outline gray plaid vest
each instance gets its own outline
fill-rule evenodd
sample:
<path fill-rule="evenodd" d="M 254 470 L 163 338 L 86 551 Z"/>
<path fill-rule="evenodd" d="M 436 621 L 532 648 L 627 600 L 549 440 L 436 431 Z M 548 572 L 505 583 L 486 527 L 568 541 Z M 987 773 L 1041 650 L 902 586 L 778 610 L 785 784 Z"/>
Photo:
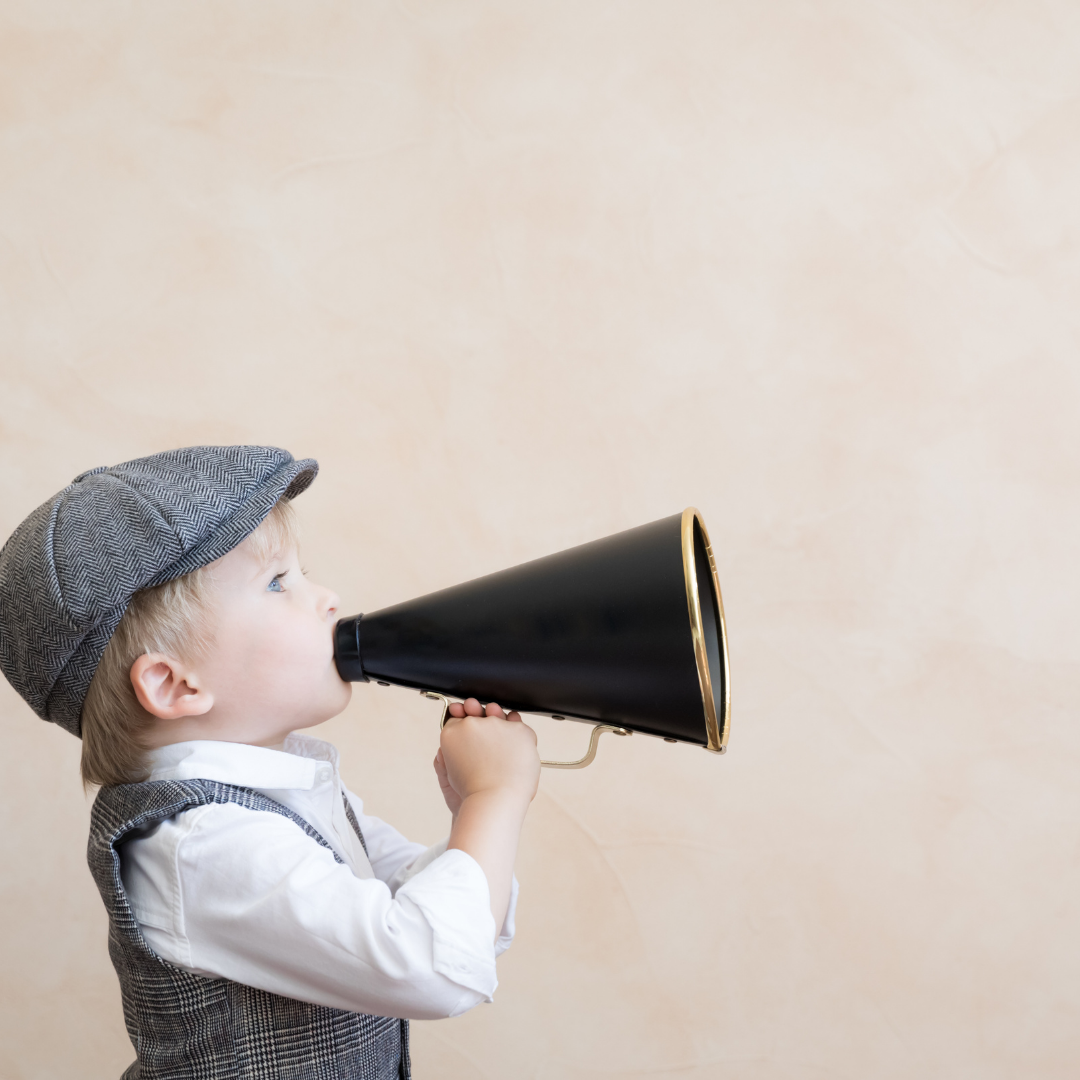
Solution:
<path fill-rule="evenodd" d="M 286 816 L 322 846 L 330 846 L 308 823 L 285 807 L 249 789 L 205 780 L 148 782 L 101 789 L 92 810 L 88 862 L 109 915 L 109 952 L 120 981 L 126 1026 L 138 1058 L 126 1071 L 122 1080 L 410 1080 L 407 1021 L 348 1012 L 302 1002 L 226 980 L 195 975 L 160 958 L 146 945 L 123 888 L 117 847 L 133 833 L 196 806 L 229 802 Z M 359 827 L 346 801 L 350 821 L 363 843 Z"/>

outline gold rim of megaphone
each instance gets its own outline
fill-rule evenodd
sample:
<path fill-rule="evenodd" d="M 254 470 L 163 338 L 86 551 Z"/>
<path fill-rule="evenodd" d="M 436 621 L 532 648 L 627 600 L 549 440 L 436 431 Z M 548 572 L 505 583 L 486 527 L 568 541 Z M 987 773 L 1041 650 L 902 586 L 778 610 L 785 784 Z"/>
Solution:
<path fill-rule="evenodd" d="M 700 513 L 696 508 L 690 507 L 683 511 L 681 526 L 683 565 L 693 644 L 706 721 L 707 749 L 716 753 L 725 753 L 727 744 L 730 721 L 730 685 L 726 626 L 722 599 L 715 562 L 707 529 Z M 719 625 L 720 655 L 723 677 L 723 703 L 722 714 L 718 716 L 709 667 L 698 583 L 694 538 L 694 526 L 695 520 L 700 528 L 716 599 Z"/>

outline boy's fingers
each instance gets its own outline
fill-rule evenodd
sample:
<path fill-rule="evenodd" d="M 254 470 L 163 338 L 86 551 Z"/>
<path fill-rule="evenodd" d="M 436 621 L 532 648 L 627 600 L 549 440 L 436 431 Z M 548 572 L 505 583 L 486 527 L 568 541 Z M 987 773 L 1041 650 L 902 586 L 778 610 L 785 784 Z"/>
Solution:
<path fill-rule="evenodd" d="M 482 717 L 486 716 L 521 721 L 521 715 L 516 712 L 507 715 L 499 704 L 495 702 L 491 702 L 484 706 L 474 697 L 469 697 L 462 703 L 454 702 L 449 705 L 449 715 L 457 719 L 465 716 Z"/>

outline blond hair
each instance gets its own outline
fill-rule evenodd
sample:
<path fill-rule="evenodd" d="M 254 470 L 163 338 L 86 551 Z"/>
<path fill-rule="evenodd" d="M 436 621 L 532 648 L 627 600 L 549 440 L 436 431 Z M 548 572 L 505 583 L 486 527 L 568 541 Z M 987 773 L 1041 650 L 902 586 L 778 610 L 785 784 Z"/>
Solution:
<path fill-rule="evenodd" d="M 82 750 L 81 771 L 84 787 L 107 786 L 143 781 L 148 777 L 146 734 L 157 719 L 140 705 L 129 674 L 136 659 L 145 653 L 163 653 L 177 659 L 198 660 L 214 645 L 208 616 L 212 608 L 213 562 L 179 578 L 135 593 L 103 654 L 89 688 L 81 713 Z M 261 561 L 268 561 L 285 547 L 296 543 L 295 517 L 290 503 L 282 499 L 244 543 Z"/>

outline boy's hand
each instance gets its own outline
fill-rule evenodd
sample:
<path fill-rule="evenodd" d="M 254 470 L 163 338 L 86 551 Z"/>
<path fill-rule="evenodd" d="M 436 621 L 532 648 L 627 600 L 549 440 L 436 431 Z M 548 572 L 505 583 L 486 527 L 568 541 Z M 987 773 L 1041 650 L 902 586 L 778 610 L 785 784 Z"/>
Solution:
<path fill-rule="evenodd" d="M 536 793 L 539 777 L 539 761 L 534 731 L 522 722 L 517 711 L 506 716 L 498 704 L 490 703 L 484 708 L 476 698 L 469 698 L 463 704 L 453 703 L 449 709 L 451 718 L 443 729 L 440 749 L 435 760 L 435 769 L 448 806 L 455 817 L 465 797 L 482 793 L 496 793 L 521 799 L 526 806 Z"/>
<path fill-rule="evenodd" d="M 462 799 L 452 787 L 447 776 L 441 748 L 440 748 L 434 760 L 434 766 L 445 802 L 452 815 L 455 819 L 461 806 Z"/>

